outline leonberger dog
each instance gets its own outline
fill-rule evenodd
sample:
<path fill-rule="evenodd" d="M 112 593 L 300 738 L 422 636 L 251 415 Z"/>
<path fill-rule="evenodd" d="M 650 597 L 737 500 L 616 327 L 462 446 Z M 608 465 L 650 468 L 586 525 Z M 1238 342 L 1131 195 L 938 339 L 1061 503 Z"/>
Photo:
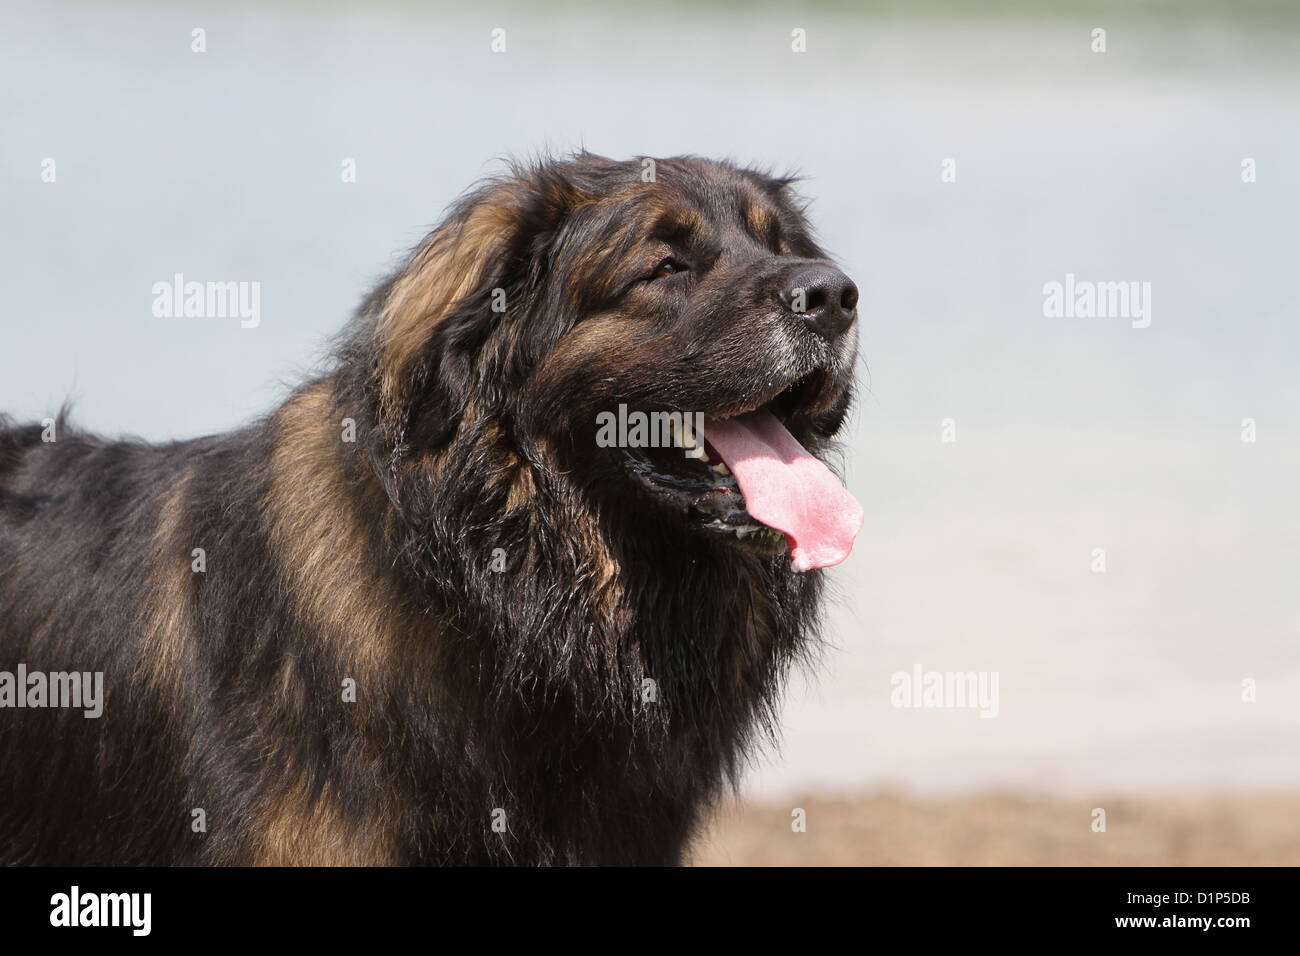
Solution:
<path fill-rule="evenodd" d="M 816 244 L 789 179 L 696 157 L 620 162 L 586 154 L 512 165 L 465 196 L 361 306 L 317 374 L 264 419 L 232 433 L 163 444 L 97 438 L 56 419 L 29 425 L 0 421 L 0 672 L 0 862 L 23 864 L 679 864 L 715 799 L 732 789 L 754 746 L 771 735 L 784 676 L 816 644 L 823 571 L 847 555 L 863 512 L 823 462 L 851 402 L 858 290 Z M 55 681 L 94 677 L 104 688 L 99 716 L 56 699 Z"/>

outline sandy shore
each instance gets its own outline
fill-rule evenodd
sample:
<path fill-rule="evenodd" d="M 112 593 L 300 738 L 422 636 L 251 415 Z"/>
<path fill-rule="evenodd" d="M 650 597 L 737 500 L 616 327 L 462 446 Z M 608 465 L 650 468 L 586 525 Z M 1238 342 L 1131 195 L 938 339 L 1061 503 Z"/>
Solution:
<path fill-rule="evenodd" d="M 1300 865 L 1300 793 L 1155 797 L 1092 800 L 1042 799 L 997 794 L 930 800 L 880 794 L 855 799 L 810 797 L 787 805 L 724 806 L 715 823 L 695 845 L 692 862 L 704 865 Z M 1093 807 L 1106 809 L 1106 833 L 1092 831 Z M 792 832 L 792 809 L 806 810 L 806 832 Z"/>

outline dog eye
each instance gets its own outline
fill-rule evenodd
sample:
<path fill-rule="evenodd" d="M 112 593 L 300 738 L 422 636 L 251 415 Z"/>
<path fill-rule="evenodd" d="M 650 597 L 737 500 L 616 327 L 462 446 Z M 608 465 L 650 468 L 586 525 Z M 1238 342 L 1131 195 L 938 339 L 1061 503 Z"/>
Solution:
<path fill-rule="evenodd" d="M 688 271 L 688 267 L 678 260 L 670 256 L 662 260 L 656 267 L 649 277 L 651 281 L 669 276 L 675 274 Z"/>

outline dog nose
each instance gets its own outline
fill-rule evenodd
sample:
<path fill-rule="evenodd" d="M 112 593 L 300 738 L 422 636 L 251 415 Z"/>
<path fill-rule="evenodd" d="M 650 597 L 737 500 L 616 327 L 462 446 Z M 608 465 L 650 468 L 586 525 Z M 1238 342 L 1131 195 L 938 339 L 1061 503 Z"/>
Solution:
<path fill-rule="evenodd" d="M 856 308 L 859 294 L 856 285 L 840 270 L 826 264 L 815 264 L 798 268 L 790 275 L 778 296 L 785 308 L 801 317 L 811 328 L 828 341 L 832 341 L 851 326 L 857 315 Z"/>

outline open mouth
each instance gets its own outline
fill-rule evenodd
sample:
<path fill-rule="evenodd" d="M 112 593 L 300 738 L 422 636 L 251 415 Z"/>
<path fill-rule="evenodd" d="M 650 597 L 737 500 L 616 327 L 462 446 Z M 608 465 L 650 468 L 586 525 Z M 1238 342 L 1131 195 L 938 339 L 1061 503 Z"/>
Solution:
<path fill-rule="evenodd" d="M 669 447 L 631 447 L 622 449 L 627 469 L 650 494 L 683 513 L 707 531 L 729 535 L 748 548 L 772 554 L 787 549 L 796 568 L 802 570 L 839 563 L 847 555 L 862 521 L 862 509 L 823 463 L 806 450 L 795 434 L 805 428 L 808 417 L 825 406 L 829 384 L 827 374 L 818 368 L 787 385 L 769 399 L 749 408 L 726 409 L 703 416 L 703 435 L 694 434 L 690 415 L 684 424 L 673 421 L 674 440 Z"/>

